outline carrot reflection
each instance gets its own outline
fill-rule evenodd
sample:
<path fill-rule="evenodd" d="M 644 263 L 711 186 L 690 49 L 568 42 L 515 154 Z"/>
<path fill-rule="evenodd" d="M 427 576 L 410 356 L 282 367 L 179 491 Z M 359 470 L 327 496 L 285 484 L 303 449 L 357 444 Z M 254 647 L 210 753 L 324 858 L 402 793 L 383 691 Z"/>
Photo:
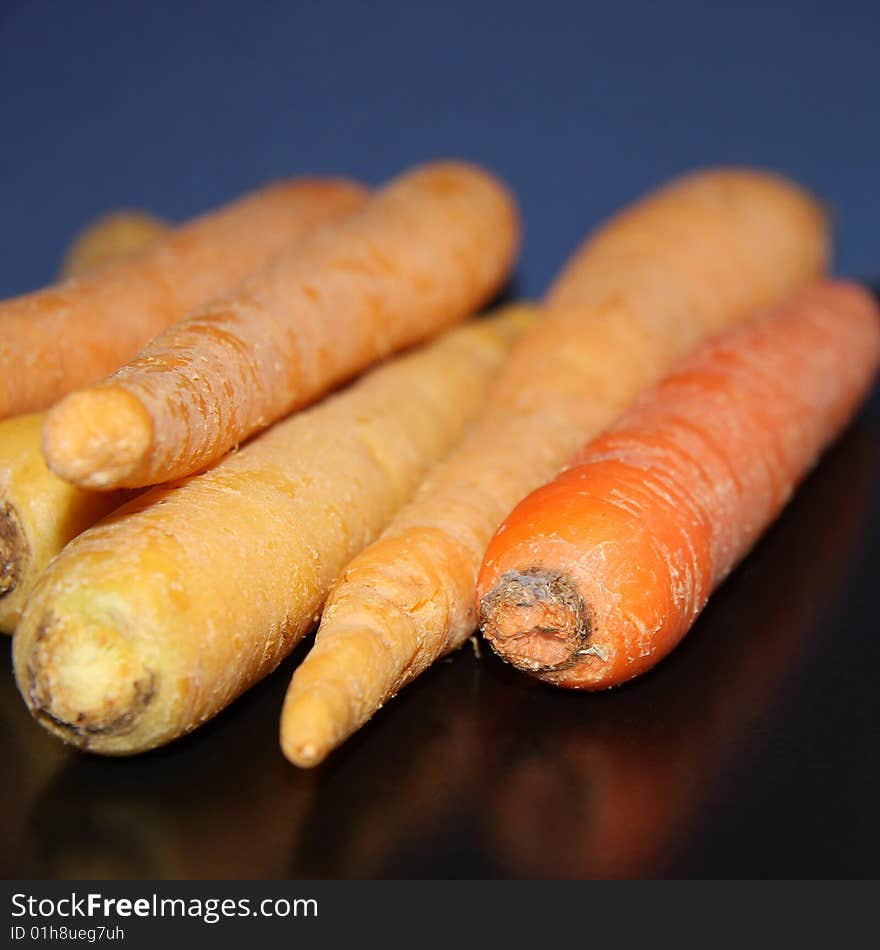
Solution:
<path fill-rule="evenodd" d="M 277 732 L 266 726 L 276 717 L 285 680 L 283 671 L 241 702 L 233 712 L 201 730 L 199 734 L 159 752 L 130 759 L 98 759 L 79 755 L 54 780 L 37 802 L 31 820 L 36 875 L 60 878 L 205 878 L 209 879 L 283 877 L 288 855 L 310 803 L 314 782 L 312 774 L 295 771 L 284 761 L 277 746 Z"/>
<path fill-rule="evenodd" d="M 13 865 L 27 855 L 27 814 L 32 800 L 71 756 L 69 750 L 34 723 L 15 685 L 9 653 L 11 638 L 3 636 L 1 641 L 7 653 L 0 681 L 0 746 L 4 751 L 7 769 L 0 783 L 0 877 L 13 878 L 22 876 L 18 866 Z"/>

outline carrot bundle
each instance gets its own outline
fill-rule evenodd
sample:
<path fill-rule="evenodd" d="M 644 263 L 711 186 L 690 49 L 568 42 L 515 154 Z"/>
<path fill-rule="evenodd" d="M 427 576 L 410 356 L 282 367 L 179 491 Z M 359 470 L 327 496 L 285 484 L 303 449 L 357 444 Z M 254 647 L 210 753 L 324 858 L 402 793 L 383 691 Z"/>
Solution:
<path fill-rule="evenodd" d="M 796 485 L 852 416 L 868 389 L 880 363 L 880 312 L 870 296 L 855 285 L 827 283 L 804 292 L 770 316 L 735 328 L 704 346 L 634 404 L 619 421 L 576 456 L 570 468 L 522 501 L 506 519 L 487 550 L 478 585 L 483 631 L 496 652 L 516 666 L 560 687 L 595 689 L 616 685 L 649 669 L 682 639 L 714 590 L 783 508 Z"/>
<path fill-rule="evenodd" d="M 70 390 L 97 381 L 136 353 L 150 338 L 184 316 L 188 310 L 232 288 L 271 257 L 318 226 L 353 211 L 366 201 L 362 187 L 344 181 L 304 179 L 272 185 L 177 229 L 142 252 L 97 272 L 71 278 L 61 284 L 0 303 L 0 418 L 46 408 Z"/>
<path fill-rule="evenodd" d="M 429 466 L 450 449 L 483 402 L 491 376 L 497 371 L 512 341 L 531 318 L 527 307 L 457 329 L 433 344 L 377 368 L 343 392 L 276 425 L 208 471 L 179 484 L 150 490 L 71 542 L 45 571 L 31 596 L 14 639 L 15 678 L 30 709 L 42 724 L 74 745 L 108 754 L 125 754 L 153 747 L 195 728 L 273 669 L 312 625 L 329 587 L 350 558 L 375 536 L 411 494 Z"/>
<path fill-rule="evenodd" d="M 41 414 L 31 414 L 0 421 L 0 633 L 11 633 L 18 621 L 24 604 L 38 577 L 52 557 L 73 537 L 111 511 L 129 497 L 129 492 L 94 493 L 64 482 L 47 469 L 40 447 Z M 78 234 L 65 254 L 62 272 L 69 276 L 85 273 L 136 252 L 169 230 L 159 220 L 143 212 L 122 211 L 105 215 L 90 224 Z"/>
<path fill-rule="evenodd" d="M 44 448 L 51 468 L 67 480 L 90 488 L 135 487 L 169 480 L 202 469 L 253 432 L 310 401 L 367 365 L 466 317 L 492 296 L 506 277 L 515 256 L 518 230 L 514 201 L 498 182 L 477 168 L 458 163 L 434 163 L 404 175 L 379 192 L 361 213 L 325 230 L 248 281 L 235 295 L 205 307 L 152 341 L 137 358 L 100 385 L 69 396 L 49 413 L 44 429 Z"/>
<path fill-rule="evenodd" d="M 475 583 L 484 550 L 500 521 L 523 496 L 554 475 L 582 442 L 608 424 L 641 389 L 658 378 L 674 360 L 702 338 L 779 300 L 821 272 L 827 257 L 827 231 L 818 205 L 792 184 L 770 175 L 744 170 L 714 170 L 681 179 L 619 214 L 582 247 L 552 288 L 539 324 L 518 343 L 490 396 L 484 414 L 455 452 L 429 475 L 413 501 L 399 512 L 381 539 L 354 559 L 330 596 L 314 647 L 294 675 L 281 718 L 281 744 L 288 758 L 302 766 L 317 764 L 403 686 L 438 658 L 461 644 L 476 627 Z"/>

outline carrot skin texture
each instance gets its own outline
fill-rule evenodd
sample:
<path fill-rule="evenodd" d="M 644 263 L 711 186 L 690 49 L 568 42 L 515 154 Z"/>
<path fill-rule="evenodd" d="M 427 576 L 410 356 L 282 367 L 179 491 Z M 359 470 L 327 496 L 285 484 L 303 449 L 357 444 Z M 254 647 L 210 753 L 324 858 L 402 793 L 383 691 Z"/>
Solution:
<path fill-rule="evenodd" d="M 362 212 L 314 236 L 247 281 L 235 294 L 204 307 L 151 342 L 135 359 L 97 387 L 70 396 L 49 413 L 44 430 L 44 448 L 51 468 L 64 478 L 90 488 L 137 487 L 180 477 L 204 468 L 254 432 L 307 403 L 375 361 L 434 334 L 474 312 L 497 291 L 512 267 L 518 243 L 517 213 L 513 199 L 499 183 L 477 167 L 449 162 L 424 166 L 401 176 L 377 194 Z"/>
<path fill-rule="evenodd" d="M 684 637 L 710 596 L 781 511 L 799 482 L 852 417 L 871 386 L 880 362 L 880 312 L 869 293 L 854 284 L 825 282 L 801 292 L 771 314 L 739 326 L 699 348 L 662 381 L 642 395 L 621 419 L 577 454 L 567 470 L 523 500 L 504 521 L 487 550 L 478 585 L 484 634 L 501 657 L 555 685 L 580 689 L 600 689 L 619 684 L 649 670 Z M 548 577 L 567 584 L 575 597 L 563 598 L 546 586 Z M 576 620 L 574 601 L 583 617 Z"/>
<path fill-rule="evenodd" d="M 477 627 L 476 580 L 485 549 L 498 525 L 520 499 L 557 473 L 578 447 L 612 421 L 641 389 L 658 379 L 676 359 L 707 336 L 777 302 L 824 271 L 829 251 L 828 231 L 820 207 L 797 186 L 767 173 L 718 168 L 675 181 L 615 216 L 581 246 L 549 291 L 538 324 L 515 345 L 478 421 L 455 451 L 432 471 L 411 503 L 400 511 L 379 540 L 353 560 L 329 598 L 313 649 L 294 674 L 281 718 L 281 743 L 286 756 L 299 766 L 313 766 L 372 716 L 395 693 L 443 655 L 460 646 Z"/>
<path fill-rule="evenodd" d="M 76 276 L 56 285 L 0 303 L 0 418 L 46 408 L 71 390 L 96 382 L 134 356 L 147 341 L 205 301 L 226 292 L 276 254 L 318 226 L 356 210 L 367 200 L 365 190 L 353 183 L 328 179 L 303 179 L 273 184 L 178 228 L 143 251 L 96 272 Z"/>
<path fill-rule="evenodd" d="M 129 754 L 159 745 L 195 728 L 273 669 L 313 625 L 330 586 L 353 554 L 372 539 L 415 488 L 429 466 L 450 449 L 483 402 L 488 384 L 514 339 L 531 320 L 530 308 L 511 308 L 494 318 L 472 322 L 413 352 L 382 365 L 322 403 L 277 424 L 203 474 L 146 492 L 71 542 L 43 574 L 29 600 L 14 639 L 14 662 L 18 687 L 38 721 L 70 743 L 103 754 Z"/>

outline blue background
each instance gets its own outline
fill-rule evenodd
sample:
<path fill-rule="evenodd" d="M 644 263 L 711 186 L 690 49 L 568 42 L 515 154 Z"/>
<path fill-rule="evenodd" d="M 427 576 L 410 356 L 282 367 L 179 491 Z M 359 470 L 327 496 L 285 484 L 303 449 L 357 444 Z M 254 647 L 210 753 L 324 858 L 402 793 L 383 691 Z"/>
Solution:
<path fill-rule="evenodd" d="M 669 175 L 708 162 L 754 163 L 789 172 L 817 191 L 838 212 L 838 271 L 856 275 L 880 275 L 880 126 L 878 122 L 880 6 L 875 0 L 836 2 L 589 2 L 491 3 L 478 0 L 339 2 L 55 2 L 0 1 L 0 297 L 48 282 L 71 233 L 96 213 L 121 205 L 140 205 L 177 220 L 219 203 L 265 179 L 297 172 L 342 172 L 378 183 L 412 162 L 446 155 L 480 160 L 504 177 L 520 197 L 527 229 L 517 288 L 532 296 L 540 293 L 572 247 L 599 218 Z"/>

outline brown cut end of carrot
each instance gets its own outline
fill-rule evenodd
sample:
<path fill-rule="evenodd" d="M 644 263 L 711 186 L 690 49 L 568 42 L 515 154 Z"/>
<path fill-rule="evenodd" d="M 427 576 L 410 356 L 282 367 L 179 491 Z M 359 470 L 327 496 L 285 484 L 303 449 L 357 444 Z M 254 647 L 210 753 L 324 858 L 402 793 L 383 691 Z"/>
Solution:
<path fill-rule="evenodd" d="M 149 451 L 154 436 L 151 417 L 137 397 L 122 387 L 102 386 L 74 393 L 62 400 L 45 418 L 42 435 L 44 455 L 51 470 L 61 478 L 89 489 L 101 489 L 117 483 L 137 467 Z"/>
<path fill-rule="evenodd" d="M 1 504 L 0 509 L 0 598 L 12 593 L 16 588 L 23 574 L 31 550 L 15 509 L 10 504 Z"/>
<path fill-rule="evenodd" d="M 155 674 L 145 664 L 136 649 L 118 630 L 95 623 L 86 628 L 70 630 L 49 613 L 40 626 L 34 649 L 27 666 L 27 691 L 34 715 L 67 741 L 87 749 L 93 736 L 123 735 L 131 731 L 154 697 L 156 689 Z M 58 668 L 67 671 L 63 679 L 53 674 Z"/>
<path fill-rule="evenodd" d="M 563 671 L 575 664 L 590 647 L 590 622 L 588 609 L 574 581 L 560 572 L 540 568 L 524 571 L 510 571 L 501 576 L 498 583 L 480 600 L 481 624 L 484 634 L 494 649 L 499 641 L 504 643 L 503 658 L 518 668 L 535 672 Z"/>

